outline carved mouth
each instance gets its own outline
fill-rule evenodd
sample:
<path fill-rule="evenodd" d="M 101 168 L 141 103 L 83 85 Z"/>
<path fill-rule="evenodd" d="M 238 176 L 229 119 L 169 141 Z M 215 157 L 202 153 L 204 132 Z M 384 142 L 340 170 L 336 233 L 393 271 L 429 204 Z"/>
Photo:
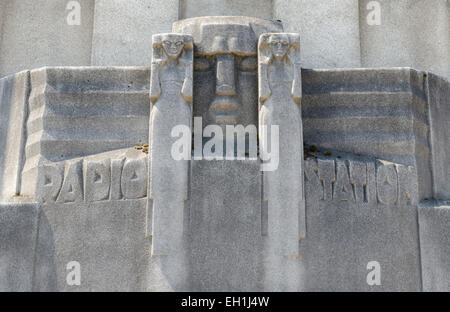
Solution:
<path fill-rule="evenodd" d="M 210 106 L 210 111 L 226 113 L 236 111 L 238 110 L 240 106 L 238 102 L 235 97 L 231 96 L 217 96 L 213 101 Z"/>
<path fill-rule="evenodd" d="M 233 125 L 237 124 L 237 122 L 236 115 L 219 115 L 215 116 L 215 123 L 219 125 Z"/>
<path fill-rule="evenodd" d="M 210 106 L 209 110 L 210 114 L 213 118 L 216 124 L 236 124 L 237 120 L 238 111 L 240 106 L 238 100 L 233 96 L 217 96 L 214 100 Z"/>

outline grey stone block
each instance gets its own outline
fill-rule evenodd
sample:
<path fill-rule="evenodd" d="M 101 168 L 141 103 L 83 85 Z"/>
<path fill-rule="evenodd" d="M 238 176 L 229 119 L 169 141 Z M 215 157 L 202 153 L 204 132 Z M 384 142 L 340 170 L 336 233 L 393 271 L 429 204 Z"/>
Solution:
<path fill-rule="evenodd" d="M 421 291 L 420 259 L 417 223 L 417 200 L 413 198 L 408 199 L 407 193 L 417 193 L 417 185 L 399 178 L 407 172 L 407 181 L 417 181 L 417 176 L 412 168 L 401 165 L 377 161 L 369 157 L 361 157 L 333 151 L 331 157 L 324 156 L 323 152 L 330 151 L 321 149 L 321 153 L 316 153 L 318 160 L 309 157 L 305 162 L 305 181 L 307 232 L 307 239 L 300 241 L 300 257 L 297 261 L 298 283 L 293 290 L 316 291 Z M 380 262 L 381 269 L 381 285 L 369 286 L 366 281 L 368 272 L 367 264 L 372 261 Z M 287 279 L 296 278 L 286 273 Z M 327 193 L 327 185 L 333 187 Z M 375 181 L 384 181 L 381 185 Z"/>
<path fill-rule="evenodd" d="M 39 291 L 144 291 L 147 286 L 147 272 L 151 239 L 145 238 L 145 221 L 146 199 L 134 200 L 102 201 L 86 203 L 56 203 L 43 205 L 39 224 L 40 228 L 37 255 L 35 284 L 33 290 Z M 66 280 L 68 273 L 67 264 L 72 261 L 79 262 L 81 270 L 81 284 L 72 286 L 67 284 Z"/>
<path fill-rule="evenodd" d="M 45 161 L 57 162 L 63 160 L 128 147 L 148 141 L 148 118 L 149 114 L 148 89 L 150 78 L 149 69 L 145 67 L 139 68 L 98 68 L 94 67 L 66 68 L 57 68 L 44 68 L 31 71 L 31 93 L 29 99 L 29 115 L 27 123 L 26 161 L 22 175 L 24 183 L 22 187 L 23 193 L 27 195 L 34 194 L 34 190 L 37 173 L 37 167 Z"/>
<path fill-rule="evenodd" d="M 417 193 L 417 184 L 405 181 L 417 181 L 417 176 L 413 169 L 402 165 L 381 162 L 369 157 L 362 157 L 333 151 L 333 157 L 317 156 L 329 166 L 321 167 L 315 159 L 309 159 L 305 162 L 307 239 L 299 241 L 299 257 L 274 257 L 271 253 L 268 237 L 262 235 L 267 216 L 264 212 L 264 202 L 259 191 L 262 185 L 256 183 L 258 174 L 258 164 L 250 161 L 235 162 L 221 161 L 194 161 L 192 169 L 191 200 L 189 218 L 191 290 L 226 291 L 232 290 L 239 291 L 252 290 L 283 291 L 421 291 L 421 284 L 417 216 L 417 198 L 408 198 L 407 193 Z M 371 286 L 367 285 L 367 263 L 377 260 L 381 266 L 381 286 Z M 332 192 L 326 197 L 325 184 L 319 179 L 328 176 Z M 386 174 L 391 175 L 387 184 L 377 187 L 376 180 L 384 180 Z M 338 176 L 327 175 L 326 168 L 335 172 L 337 164 Z"/>
<path fill-rule="evenodd" d="M 147 290 L 151 243 L 151 239 L 145 237 L 147 176 L 146 155 L 139 150 L 120 150 L 64 162 L 59 165 L 66 169 L 63 177 L 62 170 L 41 171 L 51 183 L 63 178 L 61 183 L 56 183 L 56 197 L 43 203 L 39 224 L 39 235 L 36 256 L 36 276 L 33 290 L 40 291 L 142 291 Z M 69 285 L 66 281 L 68 273 L 67 264 L 72 261 L 80 262 L 81 269 L 81 285 Z M 112 171 L 118 171 L 110 164 L 117 164 L 117 159 L 123 167 L 120 171 L 120 179 L 111 179 Z M 38 190 L 46 184 L 46 179 L 38 178 L 43 185 L 38 185 Z M 95 193 L 96 198 L 92 197 L 92 189 L 102 191 Z M 120 194 L 109 194 L 115 189 Z"/>
<path fill-rule="evenodd" d="M 429 134 L 427 94 L 425 73 L 406 68 L 394 68 L 390 69 L 348 69 L 326 70 L 304 70 L 302 74 L 304 95 L 302 109 L 305 142 L 326 148 L 365 155 L 369 155 L 397 163 L 414 166 L 417 170 L 421 183 L 419 189 L 419 197 L 423 199 L 431 196 L 431 180 Z"/>
<path fill-rule="evenodd" d="M 31 291 L 34 277 L 35 254 L 38 229 L 38 204 L 11 203 L 7 204 L 0 204 L 0 291 Z"/>
<path fill-rule="evenodd" d="M 258 161 L 245 160 L 241 161 L 214 161 L 200 160 L 191 162 L 191 194 L 189 218 L 189 236 L 191 291 L 249 291 L 262 290 L 262 266 L 263 244 L 261 232 L 261 186 L 260 165 Z"/>
<path fill-rule="evenodd" d="M 449 256 L 450 252 L 450 208 L 446 202 L 441 202 L 425 201 L 420 205 L 419 210 L 420 251 L 421 255 L 423 291 L 437 291 L 446 292 L 450 291 L 450 260 Z"/>

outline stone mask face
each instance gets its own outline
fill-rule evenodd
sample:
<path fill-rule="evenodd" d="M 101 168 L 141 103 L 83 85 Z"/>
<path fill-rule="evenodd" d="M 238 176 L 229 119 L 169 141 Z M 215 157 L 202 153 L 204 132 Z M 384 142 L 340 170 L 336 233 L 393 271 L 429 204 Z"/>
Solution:
<path fill-rule="evenodd" d="M 167 35 L 162 38 L 162 46 L 165 52 L 169 58 L 178 58 L 183 50 L 184 45 L 184 41 L 182 37 L 180 36 Z"/>
<path fill-rule="evenodd" d="M 278 59 L 280 59 L 284 57 L 287 53 L 289 49 L 289 38 L 286 36 L 278 35 L 274 35 L 276 36 L 271 36 L 269 40 L 269 45 L 272 52 L 274 56 Z"/>
<path fill-rule="evenodd" d="M 194 49 L 195 53 L 194 66 L 194 116 L 201 116 L 203 120 L 203 127 L 209 124 L 225 125 L 229 124 L 258 125 L 258 112 L 257 44 L 260 33 L 283 31 L 281 25 L 269 21 L 246 17 L 201 17 L 177 21 L 172 28 L 175 33 L 190 34 L 194 39 Z"/>

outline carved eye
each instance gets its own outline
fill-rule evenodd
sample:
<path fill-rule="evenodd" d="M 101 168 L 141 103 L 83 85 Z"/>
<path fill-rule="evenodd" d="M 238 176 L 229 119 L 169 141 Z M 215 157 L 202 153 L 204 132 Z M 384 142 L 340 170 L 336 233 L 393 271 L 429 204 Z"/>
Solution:
<path fill-rule="evenodd" d="M 286 41 L 283 41 L 282 44 L 283 45 L 287 46 L 288 45 L 290 44 Z"/>
<path fill-rule="evenodd" d="M 199 58 L 195 58 L 194 63 L 194 69 L 200 71 L 202 71 L 210 69 L 211 65 L 208 59 L 200 57 Z"/>
<path fill-rule="evenodd" d="M 170 45 L 170 42 L 166 40 L 162 42 L 164 43 L 162 44 L 166 45 Z"/>
<path fill-rule="evenodd" d="M 257 63 L 257 59 L 254 57 L 246 57 L 248 58 L 244 58 L 240 63 L 240 66 L 239 66 L 241 70 L 245 70 L 248 71 L 252 70 L 256 70 L 258 65 Z"/>
<path fill-rule="evenodd" d="M 177 40 L 176 45 L 179 46 L 183 45 L 183 41 L 178 41 Z"/>

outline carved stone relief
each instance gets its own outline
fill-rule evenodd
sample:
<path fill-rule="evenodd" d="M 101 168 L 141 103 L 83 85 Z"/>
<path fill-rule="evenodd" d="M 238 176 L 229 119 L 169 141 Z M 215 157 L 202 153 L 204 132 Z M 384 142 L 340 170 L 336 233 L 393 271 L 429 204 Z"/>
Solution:
<path fill-rule="evenodd" d="M 177 126 L 183 125 L 191 129 L 192 117 L 193 67 L 193 44 L 192 39 L 189 35 L 175 34 L 161 34 L 153 36 L 153 57 L 151 71 L 150 98 L 152 103 L 150 118 L 149 138 L 150 142 L 149 155 L 149 172 L 150 176 L 149 191 L 149 209 L 153 209 L 152 214 L 152 256 L 168 255 L 176 250 L 182 238 L 183 228 L 183 213 L 184 201 L 188 200 L 188 182 L 189 160 L 175 160 L 171 153 L 173 144 L 176 138 L 172 137 L 172 129 Z"/>
<path fill-rule="evenodd" d="M 268 201 L 268 227 L 267 234 L 274 241 L 273 246 L 277 246 L 281 255 L 298 255 L 298 239 L 305 236 L 304 227 L 299 224 L 305 222 L 302 167 L 303 159 L 303 141 L 301 111 L 300 105 L 302 96 L 300 54 L 300 40 L 298 34 L 278 33 L 270 33 L 261 35 L 259 42 L 258 58 L 259 64 L 259 123 L 260 155 L 263 165 L 267 167 L 263 173 L 264 179 L 264 200 Z M 265 155 L 277 146 L 270 146 L 271 138 L 274 134 L 278 136 L 279 160 L 277 165 L 266 163 Z M 274 133 L 274 127 L 278 127 L 278 134 Z"/>

